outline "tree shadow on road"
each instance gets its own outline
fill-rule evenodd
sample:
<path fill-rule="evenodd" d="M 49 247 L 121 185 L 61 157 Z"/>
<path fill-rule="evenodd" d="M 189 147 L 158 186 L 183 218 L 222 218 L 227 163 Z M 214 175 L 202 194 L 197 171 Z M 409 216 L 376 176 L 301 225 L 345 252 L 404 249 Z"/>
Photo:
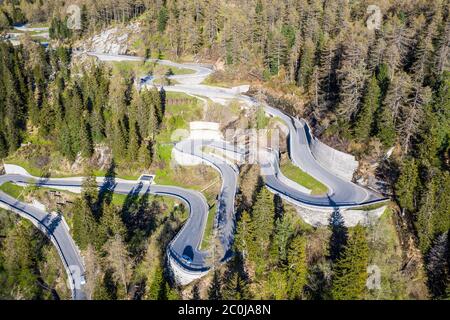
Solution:
<path fill-rule="evenodd" d="M 103 205 L 104 203 L 109 204 L 112 202 L 113 195 L 115 186 L 116 186 L 116 180 L 115 182 L 116 175 L 115 171 L 116 167 L 114 160 L 113 159 L 105 175 L 104 183 L 102 185 L 99 190 L 99 192 L 97 201 L 96 206 L 101 211 L 102 211 Z"/>
<path fill-rule="evenodd" d="M 348 239 L 348 228 L 344 225 L 344 220 L 338 208 L 336 208 L 331 215 L 329 221 L 329 227 L 332 233 L 330 237 L 329 244 L 329 257 L 332 262 L 334 262 L 339 258 L 343 248 L 346 244 Z"/>
<path fill-rule="evenodd" d="M 127 229 L 128 236 L 132 235 L 133 229 L 133 212 L 138 209 L 137 208 L 137 204 L 143 185 L 139 184 L 135 187 L 128 193 L 122 206 L 121 212 L 121 216 L 124 223 Z"/>

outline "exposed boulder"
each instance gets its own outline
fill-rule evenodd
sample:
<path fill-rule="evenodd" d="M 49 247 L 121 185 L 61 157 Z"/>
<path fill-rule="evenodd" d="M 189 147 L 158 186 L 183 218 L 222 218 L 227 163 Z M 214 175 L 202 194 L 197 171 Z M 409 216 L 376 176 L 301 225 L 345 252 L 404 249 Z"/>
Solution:
<path fill-rule="evenodd" d="M 133 35 L 141 33 L 141 23 L 136 22 L 126 26 L 120 27 L 114 27 L 104 30 L 100 33 L 95 35 L 83 43 L 82 46 L 85 51 L 91 51 L 101 53 L 116 55 L 128 54 L 132 42 L 131 40 Z"/>

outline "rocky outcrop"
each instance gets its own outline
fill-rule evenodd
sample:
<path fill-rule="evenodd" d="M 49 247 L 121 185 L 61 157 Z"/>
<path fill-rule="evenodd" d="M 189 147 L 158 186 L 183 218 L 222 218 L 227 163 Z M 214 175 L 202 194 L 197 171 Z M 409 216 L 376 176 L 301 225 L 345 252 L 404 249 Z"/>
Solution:
<path fill-rule="evenodd" d="M 90 51 L 115 55 L 120 55 L 129 53 L 129 49 L 131 45 L 133 36 L 141 32 L 141 24 L 137 22 L 124 26 L 118 27 L 114 27 L 104 30 L 100 33 L 87 40 L 83 45 L 84 51 Z"/>
<path fill-rule="evenodd" d="M 78 154 L 74 162 L 70 166 L 70 172 L 83 172 L 84 168 L 87 166 L 98 168 L 101 170 L 108 170 L 111 165 L 112 161 L 112 150 L 108 146 L 102 145 L 95 145 L 92 157 L 89 159 L 87 159 Z"/>
<path fill-rule="evenodd" d="M 388 206 L 381 206 L 381 207 L 369 210 L 359 209 L 361 210 L 349 209 L 344 209 L 340 211 L 340 214 L 346 227 L 353 227 L 359 224 L 367 226 L 378 220 L 381 215 L 383 214 L 387 207 Z M 296 206 L 297 212 L 300 216 L 306 223 L 315 227 L 322 226 L 326 226 L 330 224 L 330 218 L 334 210 L 317 210 L 310 208 L 300 206 Z"/>

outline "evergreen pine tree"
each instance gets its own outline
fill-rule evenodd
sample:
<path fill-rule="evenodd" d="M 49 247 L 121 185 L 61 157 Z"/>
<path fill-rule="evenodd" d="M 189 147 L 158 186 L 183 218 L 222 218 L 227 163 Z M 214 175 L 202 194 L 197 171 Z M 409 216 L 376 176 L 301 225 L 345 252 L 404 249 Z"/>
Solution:
<path fill-rule="evenodd" d="M 208 299 L 211 300 L 221 300 L 222 298 L 222 290 L 221 286 L 222 286 L 219 272 L 220 271 L 214 270 L 213 278 L 211 283 L 208 289 Z"/>
<path fill-rule="evenodd" d="M 118 211 L 111 202 L 110 204 L 104 204 L 103 209 L 103 213 L 100 219 L 99 230 L 99 239 L 102 244 L 106 243 L 108 239 L 114 237 L 118 235 L 124 238 L 126 234 L 126 228 Z"/>
<path fill-rule="evenodd" d="M 1 159 L 5 158 L 8 154 L 8 148 L 5 140 L 2 133 L 0 131 L 0 159 Z"/>
<path fill-rule="evenodd" d="M 418 233 L 419 243 L 419 248 L 425 253 L 429 248 L 434 237 L 433 219 L 432 218 L 435 211 L 436 201 L 436 183 L 434 179 L 431 179 L 427 184 L 422 197 L 420 207 L 417 216 L 416 228 Z"/>
<path fill-rule="evenodd" d="M 296 236 L 291 242 L 288 253 L 288 275 L 289 295 L 290 299 L 301 299 L 303 292 L 303 288 L 307 282 L 307 269 L 306 246 L 306 239 L 302 236 Z"/>
<path fill-rule="evenodd" d="M 392 112 L 387 106 L 383 105 L 381 108 L 381 111 L 376 121 L 376 125 L 377 131 L 376 135 L 384 145 L 388 147 L 392 146 L 395 142 L 396 137 L 396 133 L 394 125 L 394 120 Z"/>
<path fill-rule="evenodd" d="M 365 289 L 367 277 L 368 255 L 368 244 L 366 239 L 364 227 L 358 225 L 353 228 L 351 236 L 342 254 L 333 267 L 334 276 L 333 274 L 331 293 L 334 300 L 359 300 L 364 298 Z"/>
<path fill-rule="evenodd" d="M 255 11 L 253 27 L 253 40 L 255 44 L 259 47 L 259 50 L 261 50 L 263 46 L 264 32 L 263 27 L 264 29 L 264 22 L 263 7 L 262 0 L 257 0 L 256 6 L 255 7 Z"/>
<path fill-rule="evenodd" d="M 2 276 L 3 286 L 8 287 L 14 287 L 21 299 L 40 299 L 42 288 L 36 285 L 39 278 L 39 272 L 37 264 L 42 247 L 43 239 L 41 234 L 36 234 L 33 225 L 27 221 L 20 221 L 7 233 L 5 238 L 2 242 L 2 250 L 0 253 L 1 264 L 5 277 Z"/>
<path fill-rule="evenodd" d="M 378 85 L 378 81 L 374 75 L 370 80 L 365 94 L 363 100 L 363 104 L 359 113 L 358 113 L 354 131 L 356 137 L 362 140 L 369 138 L 372 131 L 374 114 L 378 110 L 380 97 L 380 89 Z"/>
<path fill-rule="evenodd" d="M 450 228 L 450 172 L 441 172 L 437 179 L 436 186 L 437 184 L 436 197 L 436 206 L 432 218 L 432 223 L 433 229 L 435 234 L 439 234 L 447 232 Z"/>
<path fill-rule="evenodd" d="M 254 248 L 254 253 L 250 252 L 250 258 L 257 263 L 255 263 L 256 270 L 255 271 L 258 276 L 262 275 L 268 263 L 269 249 L 270 240 L 274 227 L 274 216 L 275 212 L 273 196 L 267 188 L 262 188 L 258 195 L 252 210 L 252 221 L 254 233 L 254 243 L 252 247 Z"/>
<path fill-rule="evenodd" d="M 66 123 L 62 122 L 59 129 L 58 142 L 59 149 L 63 156 L 65 156 L 70 162 L 74 161 L 76 157 L 76 153 L 73 148 L 72 143 L 72 137 L 70 133 L 70 129 Z"/>
<path fill-rule="evenodd" d="M 149 289 L 148 294 L 148 299 L 153 300 L 163 300 L 165 297 L 165 284 L 162 267 L 158 266 L 153 275 Z"/>
<path fill-rule="evenodd" d="M 81 125 L 80 129 L 79 127 L 79 131 L 80 137 L 79 135 L 80 147 L 81 155 L 86 158 L 90 158 L 92 156 L 94 149 L 93 144 L 90 127 L 89 124 L 82 120 Z"/>
<path fill-rule="evenodd" d="M 244 300 L 249 299 L 249 292 L 247 283 L 241 276 L 238 272 L 233 272 L 230 278 L 226 279 L 223 290 L 223 300 Z"/>
<path fill-rule="evenodd" d="M 166 282 L 165 285 L 165 298 L 168 300 L 180 300 L 180 297 L 176 289 L 175 288 L 171 288 L 168 282 Z"/>
<path fill-rule="evenodd" d="M 87 202 L 82 200 L 77 200 L 74 205 L 73 226 L 73 236 L 76 243 L 79 247 L 82 250 L 86 249 L 89 244 L 97 243 L 96 222 L 91 210 Z"/>
<path fill-rule="evenodd" d="M 140 149 L 140 144 L 139 137 L 137 131 L 136 124 L 133 120 L 130 124 L 128 144 L 128 159 L 131 161 L 136 161 L 138 157 L 138 153 Z"/>
<path fill-rule="evenodd" d="M 242 214 L 237 226 L 237 229 L 235 238 L 234 245 L 237 251 L 241 253 L 244 259 L 248 258 L 253 259 L 254 257 L 254 225 L 252 224 L 251 217 L 245 210 Z"/>
<path fill-rule="evenodd" d="M 254 226 L 254 233 L 255 237 L 256 245 L 260 253 L 266 253 L 270 240 L 271 235 L 274 227 L 274 213 L 275 209 L 274 207 L 273 196 L 267 188 L 262 188 L 257 196 L 256 201 L 252 209 L 252 222 Z"/>
<path fill-rule="evenodd" d="M 293 231 L 291 221 L 284 217 L 276 220 L 275 223 L 275 228 L 272 237 L 271 247 L 273 251 L 272 255 L 272 259 L 275 263 L 275 265 L 283 265 L 286 263 L 288 254 L 288 242 L 291 236 Z"/>
<path fill-rule="evenodd" d="M 418 184 L 418 178 L 419 180 L 417 165 L 414 159 L 406 159 L 403 163 L 400 176 L 395 184 L 395 190 L 396 196 L 401 207 L 411 212 L 414 211 L 416 204 L 415 200 L 416 196 L 416 191 Z"/>
<path fill-rule="evenodd" d="M 126 149 L 127 144 L 126 135 L 126 131 L 123 125 L 122 121 L 118 121 L 113 128 L 113 137 L 112 146 L 114 158 L 120 160 L 125 158 L 127 150 Z"/>
<path fill-rule="evenodd" d="M 160 10 L 158 14 L 157 23 L 158 21 L 158 31 L 161 33 L 163 33 L 166 27 L 167 22 L 169 18 L 169 14 L 167 8 L 163 5 Z"/>
<path fill-rule="evenodd" d="M 149 141 L 144 140 L 141 144 L 138 151 L 138 160 L 140 164 L 146 168 L 147 168 L 151 165 L 152 161 L 152 154 L 151 145 Z"/>
<path fill-rule="evenodd" d="M 192 288 L 192 296 L 191 300 L 200 300 L 200 292 L 197 284 L 195 284 Z"/>
<path fill-rule="evenodd" d="M 298 85 L 302 87 L 307 91 L 311 82 L 311 77 L 313 73 L 314 66 L 315 50 L 315 46 L 311 39 L 307 38 L 302 50 L 300 61 L 300 66 L 297 81 Z"/>

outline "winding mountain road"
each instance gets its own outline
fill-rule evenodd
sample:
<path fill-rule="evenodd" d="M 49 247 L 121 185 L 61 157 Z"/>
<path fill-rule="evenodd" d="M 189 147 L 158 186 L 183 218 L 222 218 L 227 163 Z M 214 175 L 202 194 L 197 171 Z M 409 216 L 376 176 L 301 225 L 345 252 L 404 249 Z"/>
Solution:
<path fill-rule="evenodd" d="M 280 118 L 285 122 L 289 129 L 289 155 L 293 163 L 307 173 L 328 187 L 328 193 L 324 196 L 307 195 L 287 185 L 278 179 L 276 174 L 277 170 L 273 169 L 268 172 L 265 176 L 266 184 L 272 189 L 294 200 L 305 204 L 312 207 L 325 207 L 346 208 L 383 202 L 387 200 L 374 192 L 349 181 L 346 181 L 335 175 L 316 160 L 311 151 L 310 146 L 312 138 L 309 128 L 306 122 L 290 116 L 279 110 L 264 104 L 266 113 Z M 271 163 L 272 169 L 275 165 Z"/>
<path fill-rule="evenodd" d="M 82 300 L 86 298 L 83 288 L 84 280 L 84 268 L 82 259 L 76 246 L 69 233 L 68 229 L 63 221 L 61 216 L 51 213 L 46 212 L 31 205 L 21 202 L 1 191 L 0 192 L 0 207 L 7 210 L 14 212 L 33 223 L 36 227 L 49 237 L 56 248 L 61 258 L 68 276 L 69 283 L 72 293 L 72 298 L 76 300 Z M 24 176 L 20 175 L 2 175 L 0 178 L 0 185 L 8 182 L 19 183 L 24 180 Z"/>
<path fill-rule="evenodd" d="M 266 185 L 272 191 L 295 203 L 316 208 L 347 208 L 387 200 L 374 193 L 351 182 L 341 179 L 319 164 L 312 154 L 310 148 L 311 135 L 305 121 L 294 118 L 268 105 L 264 105 L 266 113 L 281 118 L 289 128 L 290 157 L 293 163 L 328 187 L 329 191 L 327 195 L 315 196 L 308 194 L 303 187 L 295 188 L 295 183 L 286 183 L 286 178 L 280 174 L 279 165 L 275 154 L 275 160 L 270 156 L 259 158 Z M 98 188 L 109 188 L 116 193 L 127 194 L 134 192 L 141 194 L 147 193 L 178 198 L 189 207 L 189 218 L 169 246 L 167 253 L 182 269 L 192 272 L 206 272 L 211 267 L 210 252 L 199 250 L 204 233 L 209 209 L 205 198 L 200 192 L 173 186 L 165 186 L 117 179 L 112 182 L 106 178 L 97 178 Z M 174 147 L 178 152 L 197 158 L 216 169 L 222 176 L 222 185 L 218 200 L 216 223 L 218 234 L 223 251 L 221 261 L 226 260 L 230 256 L 235 227 L 234 206 L 235 195 L 237 190 L 238 168 L 228 161 L 203 150 L 207 146 L 234 152 L 240 156 L 248 152 L 245 148 L 210 140 L 188 140 L 177 143 Z M 61 218 L 14 199 L 0 191 L 0 205 L 30 220 L 48 235 L 57 248 L 72 283 L 73 299 L 86 299 L 83 289 L 84 277 L 83 262 L 66 226 Z M 199 84 L 214 71 L 204 66 L 193 64 L 180 64 L 165 60 L 152 60 L 171 67 L 192 69 L 195 73 L 183 75 L 173 75 L 168 78 L 176 80 L 178 84 L 163 87 L 167 92 L 179 92 L 209 98 L 215 101 L 229 101 L 237 99 L 248 105 L 258 104 L 255 100 L 242 94 L 239 88 L 221 88 Z M 28 174 L 7 174 L 0 177 L 0 185 L 6 182 L 12 182 L 20 185 L 33 184 L 40 187 L 48 187 L 76 192 L 81 192 L 82 178 L 43 178 L 33 177 Z M 143 61 L 142 57 L 111 55 L 87 52 L 103 61 Z M 141 79 L 140 86 L 153 86 L 153 76 L 147 76 Z M 80 272 L 76 273 L 72 271 L 74 265 Z"/>
<path fill-rule="evenodd" d="M 222 184 L 218 200 L 218 207 L 217 214 L 215 219 L 218 233 L 218 237 L 222 248 L 221 253 L 222 258 L 220 260 L 224 261 L 231 256 L 231 249 L 233 241 L 235 225 L 234 212 L 234 207 L 235 195 L 238 187 L 237 183 L 239 171 L 237 167 L 232 165 L 224 160 L 220 158 L 203 151 L 203 148 L 209 146 L 214 147 L 216 142 L 212 140 L 185 140 L 176 144 L 175 147 L 178 151 L 201 159 L 204 163 L 213 167 L 220 173 L 222 180 Z M 190 236 L 190 231 L 186 229 L 186 233 Z M 206 255 L 206 252 L 201 252 L 202 256 Z"/>
<path fill-rule="evenodd" d="M 301 169 L 327 186 L 329 190 L 326 195 L 318 196 L 307 194 L 300 188 L 293 188 L 291 184 L 286 183 L 278 177 L 280 171 L 278 162 L 270 161 L 260 157 L 261 165 L 265 166 L 264 175 L 266 184 L 271 190 L 282 195 L 287 199 L 297 204 L 303 204 L 310 207 L 321 208 L 347 208 L 388 201 L 387 199 L 366 188 L 360 186 L 352 182 L 340 178 L 324 167 L 316 160 L 311 151 L 310 145 L 312 138 L 309 127 L 304 119 L 300 120 L 285 113 L 266 104 L 263 104 L 266 113 L 272 116 L 281 118 L 289 130 L 289 155 L 293 163 Z M 174 85 L 163 87 L 168 92 L 181 92 L 196 96 L 206 97 L 212 100 L 220 100 L 225 101 L 238 100 L 248 105 L 257 105 L 258 103 L 252 98 L 242 94 L 235 88 L 228 89 L 204 85 Z"/>
<path fill-rule="evenodd" d="M 117 194 L 149 194 L 173 197 L 183 201 L 189 209 L 189 216 L 182 229 L 172 241 L 169 247 L 169 254 L 180 264 L 192 270 L 207 270 L 206 262 L 207 252 L 202 252 L 198 249 L 202 240 L 206 224 L 208 212 L 208 205 L 205 198 L 200 192 L 173 186 L 157 185 L 119 179 L 112 180 L 108 178 L 96 178 L 99 189 L 107 188 Z M 0 191 L 0 205 L 4 208 L 14 212 L 29 220 L 47 235 L 55 245 L 61 257 L 72 284 L 72 295 L 74 299 L 85 299 L 86 297 L 83 292 L 84 270 L 82 259 L 74 242 L 71 237 L 68 229 L 62 221 L 62 217 L 41 210 L 33 206 L 19 201 Z M 0 175 L 0 185 L 9 182 L 24 186 L 31 185 L 79 193 L 84 179 L 80 177 L 66 178 L 40 178 L 29 175 L 15 174 Z"/>

